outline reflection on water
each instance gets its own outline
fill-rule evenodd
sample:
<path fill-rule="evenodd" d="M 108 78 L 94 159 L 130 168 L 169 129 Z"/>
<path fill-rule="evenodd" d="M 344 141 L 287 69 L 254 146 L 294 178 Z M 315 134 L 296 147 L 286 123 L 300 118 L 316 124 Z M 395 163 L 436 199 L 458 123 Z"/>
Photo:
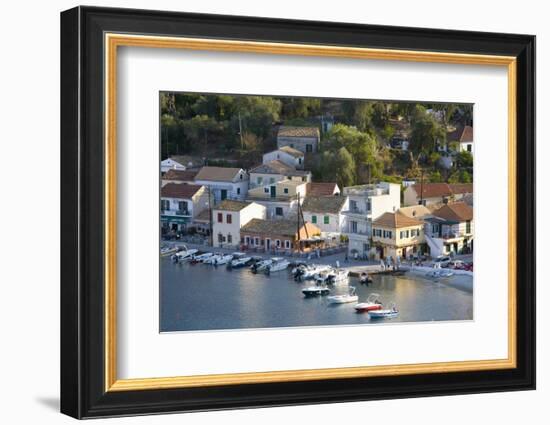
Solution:
<path fill-rule="evenodd" d="M 172 264 L 169 258 L 162 258 L 161 263 L 161 331 L 191 331 L 204 330 L 339 325 L 379 323 L 369 321 L 368 313 L 355 313 L 354 304 L 329 305 L 325 298 L 304 298 L 300 290 L 313 283 L 296 283 L 287 272 L 279 272 L 269 276 L 262 274 L 252 274 L 248 269 L 228 270 L 224 267 L 215 267 L 204 265 Z M 400 276 L 373 276 L 374 282 L 367 286 L 359 284 L 358 280 L 351 278 L 350 284 L 355 286 L 361 302 L 372 292 L 379 293 L 383 303 L 395 302 L 401 314 L 390 322 L 407 322 L 453 320 L 471 320 L 473 316 L 473 293 L 455 287 L 445 282 L 436 282 L 417 276 Z M 468 276 L 452 276 L 452 282 L 461 283 L 473 279 Z M 332 294 L 346 293 L 347 285 L 333 289 Z"/>

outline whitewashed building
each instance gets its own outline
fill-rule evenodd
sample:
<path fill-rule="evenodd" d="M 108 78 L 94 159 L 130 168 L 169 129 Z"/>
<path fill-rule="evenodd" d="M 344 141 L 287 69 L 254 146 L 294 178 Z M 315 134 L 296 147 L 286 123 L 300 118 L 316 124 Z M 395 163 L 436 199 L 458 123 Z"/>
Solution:
<path fill-rule="evenodd" d="M 299 150 L 293 148 L 289 146 L 283 146 L 278 149 L 264 154 L 263 157 L 263 164 L 266 164 L 272 161 L 278 160 L 295 169 L 304 169 L 304 153 Z"/>
<path fill-rule="evenodd" d="M 351 256 L 367 257 L 371 249 L 372 227 L 372 222 L 386 212 L 396 212 L 400 207 L 400 185 L 386 182 L 381 182 L 377 184 L 353 186 L 344 188 L 343 195 L 349 197 L 349 205 L 348 210 L 343 213 L 347 216 L 347 227 L 346 234 L 349 240 L 348 251 Z"/>
<path fill-rule="evenodd" d="M 238 201 L 225 199 L 212 209 L 212 238 L 214 247 L 238 247 L 241 243 L 241 238 L 240 229 L 254 218 L 261 219 L 266 219 L 266 208 L 258 203 Z"/>
<path fill-rule="evenodd" d="M 320 229 L 322 233 L 339 234 L 346 232 L 348 217 L 343 213 L 349 209 L 349 201 L 347 196 L 307 196 L 302 205 L 302 210 L 305 221 L 314 224 Z"/>
<path fill-rule="evenodd" d="M 267 209 L 267 218 L 272 219 L 279 219 L 288 218 L 295 215 L 297 211 L 298 203 L 302 203 L 306 195 L 308 183 L 304 182 L 286 179 L 275 183 L 257 187 L 249 190 L 247 200 L 251 202 L 256 202 L 264 205 Z"/>
<path fill-rule="evenodd" d="M 278 149 L 287 146 L 305 153 L 319 152 L 320 135 L 319 128 L 315 127 L 306 127 L 280 126 L 277 136 L 277 143 Z"/>
<path fill-rule="evenodd" d="M 161 221 L 163 232 L 175 232 L 184 231 L 200 213 L 209 207 L 208 194 L 205 188 L 201 185 L 168 183 L 161 188 Z"/>
<path fill-rule="evenodd" d="M 275 183 L 286 179 L 301 182 L 309 183 L 311 180 L 311 171 L 298 170 L 293 167 L 286 164 L 280 160 L 274 160 L 255 167 L 249 171 L 250 179 L 250 188 L 253 188 Z"/>
<path fill-rule="evenodd" d="M 218 167 L 214 167 L 206 166 L 201 168 L 195 178 L 195 183 L 206 186 L 211 193 L 216 204 L 226 199 L 239 200 L 243 200 L 246 198 L 249 186 L 249 176 L 242 168 Z"/>
<path fill-rule="evenodd" d="M 174 158 L 170 157 L 161 161 L 161 174 L 163 175 L 169 170 L 186 170 L 187 167 L 183 164 L 179 162 L 177 162 Z"/>

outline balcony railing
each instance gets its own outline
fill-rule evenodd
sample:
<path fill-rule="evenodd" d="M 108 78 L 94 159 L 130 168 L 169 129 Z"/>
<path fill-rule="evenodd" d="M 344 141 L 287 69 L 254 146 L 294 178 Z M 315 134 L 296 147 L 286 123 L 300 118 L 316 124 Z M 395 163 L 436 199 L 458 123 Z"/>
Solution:
<path fill-rule="evenodd" d="M 165 209 L 161 209 L 161 213 L 164 215 L 168 215 L 185 216 L 189 216 L 191 215 L 189 211 L 187 210 L 181 210 Z"/>

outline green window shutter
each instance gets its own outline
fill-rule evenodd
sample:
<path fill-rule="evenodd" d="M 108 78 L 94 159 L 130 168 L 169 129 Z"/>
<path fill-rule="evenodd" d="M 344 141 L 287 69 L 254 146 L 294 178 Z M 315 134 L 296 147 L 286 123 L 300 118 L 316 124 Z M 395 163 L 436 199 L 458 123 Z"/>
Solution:
<path fill-rule="evenodd" d="M 329 216 L 324 216 L 324 224 L 329 224 Z"/>
<path fill-rule="evenodd" d="M 317 216 L 313 215 L 312 218 L 312 223 L 315 224 L 317 223 Z"/>

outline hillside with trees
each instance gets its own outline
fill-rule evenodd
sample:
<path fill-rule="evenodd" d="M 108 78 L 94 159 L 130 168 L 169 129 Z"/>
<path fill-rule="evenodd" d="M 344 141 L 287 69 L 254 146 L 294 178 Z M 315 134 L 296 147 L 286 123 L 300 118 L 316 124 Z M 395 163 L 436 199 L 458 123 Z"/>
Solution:
<path fill-rule="evenodd" d="M 310 126 L 320 127 L 321 133 L 321 151 L 305 159 L 316 181 L 336 181 L 342 186 L 367 183 L 382 180 L 399 182 L 405 179 L 419 179 L 422 175 L 427 182 L 472 182 L 473 157 L 469 152 L 458 152 L 457 142 L 448 140 L 455 130 L 474 123 L 472 105 L 392 102 L 361 100 L 260 96 L 205 95 L 162 92 L 160 96 L 161 150 L 163 159 L 172 155 L 189 155 L 202 158 L 211 165 L 236 164 L 246 169 L 261 162 L 262 154 L 276 148 L 276 135 L 279 125 Z M 401 139 L 410 142 L 407 150 L 393 148 L 393 141 Z M 442 159 L 449 156 L 452 151 L 452 167 Z M 323 124 L 330 123 L 328 131 Z"/>

